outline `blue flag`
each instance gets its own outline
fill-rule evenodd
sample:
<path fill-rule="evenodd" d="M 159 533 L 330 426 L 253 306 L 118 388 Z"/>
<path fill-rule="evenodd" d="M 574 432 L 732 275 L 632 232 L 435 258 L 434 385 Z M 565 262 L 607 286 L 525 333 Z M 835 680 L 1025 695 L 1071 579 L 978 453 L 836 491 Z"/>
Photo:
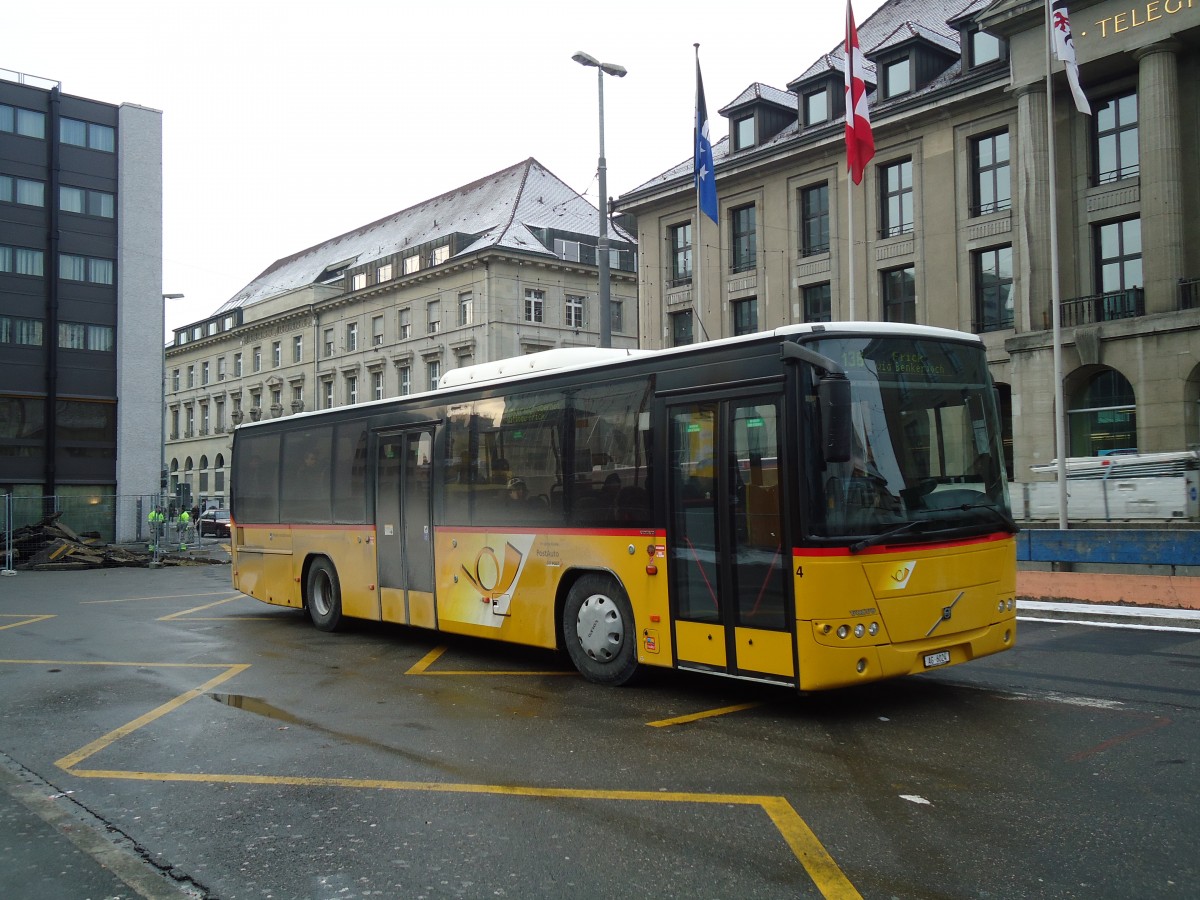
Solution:
<path fill-rule="evenodd" d="M 699 63 L 697 58 L 697 101 L 695 135 L 694 178 L 700 210 L 717 224 L 718 221 L 718 203 L 708 118 Z"/>

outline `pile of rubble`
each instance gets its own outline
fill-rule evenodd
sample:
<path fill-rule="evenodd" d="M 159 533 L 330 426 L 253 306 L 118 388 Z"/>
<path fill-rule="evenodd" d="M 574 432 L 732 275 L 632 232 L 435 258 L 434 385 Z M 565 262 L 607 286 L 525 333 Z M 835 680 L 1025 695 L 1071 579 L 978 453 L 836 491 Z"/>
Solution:
<path fill-rule="evenodd" d="M 35 525 L 24 526 L 13 531 L 13 568 L 27 570 L 65 570 L 122 567 L 146 567 L 152 558 L 152 554 L 106 544 L 96 532 L 78 534 L 59 519 L 62 513 L 54 513 Z M 0 559 L 5 548 L 0 545 Z"/>

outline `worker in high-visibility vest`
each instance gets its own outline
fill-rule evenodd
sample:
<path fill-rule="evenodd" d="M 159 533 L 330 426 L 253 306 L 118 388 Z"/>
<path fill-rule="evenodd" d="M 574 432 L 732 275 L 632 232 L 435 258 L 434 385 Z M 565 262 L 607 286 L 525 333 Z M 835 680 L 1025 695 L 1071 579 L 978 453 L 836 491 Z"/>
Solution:
<path fill-rule="evenodd" d="M 161 537 L 161 531 L 165 518 L 163 511 L 159 506 L 150 511 L 147 518 L 150 527 L 151 537 L 151 542 L 148 549 L 152 552 L 157 551 L 157 546 Z"/>
<path fill-rule="evenodd" d="M 189 513 L 185 507 L 180 513 L 178 520 L 178 527 L 180 539 L 180 544 L 179 548 L 182 552 L 187 550 L 186 539 L 187 532 L 191 518 Z"/>

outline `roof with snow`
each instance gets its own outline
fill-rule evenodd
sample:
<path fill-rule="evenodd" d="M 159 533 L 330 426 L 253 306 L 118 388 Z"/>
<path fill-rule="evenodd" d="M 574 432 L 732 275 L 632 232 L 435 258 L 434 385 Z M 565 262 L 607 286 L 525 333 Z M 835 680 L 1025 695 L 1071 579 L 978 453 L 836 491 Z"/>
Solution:
<path fill-rule="evenodd" d="M 598 209 L 531 157 L 518 164 L 276 261 L 217 310 L 218 314 L 321 282 L 330 269 L 361 265 L 453 235 L 471 235 L 476 239 L 459 248 L 449 261 L 489 248 L 501 248 L 554 258 L 555 254 L 534 235 L 532 229 L 548 229 L 591 236 L 598 234 Z M 613 223 L 610 228 L 613 240 L 632 242 L 636 240 Z"/>

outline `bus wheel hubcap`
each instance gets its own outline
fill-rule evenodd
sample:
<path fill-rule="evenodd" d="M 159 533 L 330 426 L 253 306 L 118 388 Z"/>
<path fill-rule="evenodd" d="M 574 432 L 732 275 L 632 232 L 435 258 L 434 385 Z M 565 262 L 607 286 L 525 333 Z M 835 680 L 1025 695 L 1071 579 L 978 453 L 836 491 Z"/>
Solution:
<path fill-rule="evenodd" d="M 619 609 L 610 597 L 594 595 L 587 598 L 582 604 L 577 619 L 577 634 L 581 648 L 590 658 L 598 662 L 605 663 L 612 661 L 620 650 L 624 637 L 624 625 Z"/>
<path fill-rule="evenodd" d="M 328 594 L 329 588 L 328 580 L 324 576 L 320 576 L 315 580 L 313 594 L 313 603 L 319 615 L 325 616 L 330 610 Z"/>

